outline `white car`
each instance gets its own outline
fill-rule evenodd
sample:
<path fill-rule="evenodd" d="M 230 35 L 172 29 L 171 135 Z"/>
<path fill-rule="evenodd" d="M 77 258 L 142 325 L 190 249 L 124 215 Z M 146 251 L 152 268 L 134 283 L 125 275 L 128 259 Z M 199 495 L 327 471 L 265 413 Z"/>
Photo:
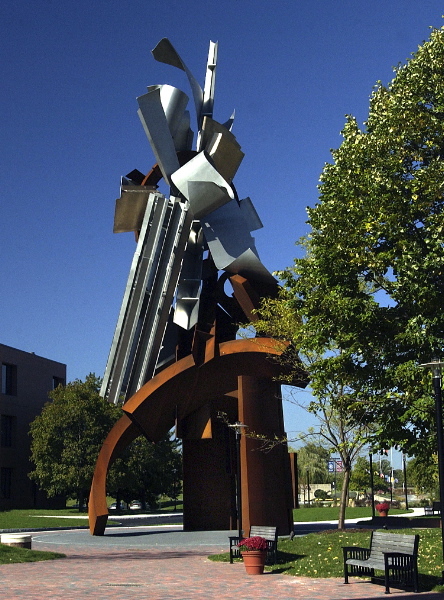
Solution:
<path fill-rule="evenodd" d="M 142 504 L 141 502 L 137 500 L 133 500 L 130 504 L 129 506 L 130 510 L 141 510 L 142 508 Z"/>

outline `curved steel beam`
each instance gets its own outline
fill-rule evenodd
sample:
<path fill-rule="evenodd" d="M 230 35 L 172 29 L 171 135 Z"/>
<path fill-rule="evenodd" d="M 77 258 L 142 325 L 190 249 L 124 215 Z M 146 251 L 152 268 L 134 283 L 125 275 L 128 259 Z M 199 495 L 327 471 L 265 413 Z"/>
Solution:
<path fill-rule="evenodd" d="M 133 395 L 123 407 L 124 415 L 115 425 L 105 440 L 97 461 L 90 494 L 89 507 L 90 531 L 92 535 L 103 535 L 108 517 L 108 511 L 106 503 L 106 476 L 112 462 L 127 445 L 142 433 L 154 442 L 161 440 L 175 424 L 176 418 L 183 419 L 210 400 L 237 389 L 237 376 L 246 375 L 274 378 L 279 377 L 281 366 L 270 357 L 280 355 L 289 344 L 269 338 L 251 338 L 225 342 L 218 345 L 215 357 L 198 366 L 190 354 L 163 370 Z"/>
<path fill-rule="evenodd" d="M 105 440 L 101 449 L 97 460 L 89 497 L 88 509 L 90 532 L 93 535 L 103 535 L 106 525 L 108 517 L 108 511 L 106 499 L 106 479 L 109 468 L 115 458 L 135 439 L 142 434 L 139 428 L 124 414 L 113 427 Z"/>

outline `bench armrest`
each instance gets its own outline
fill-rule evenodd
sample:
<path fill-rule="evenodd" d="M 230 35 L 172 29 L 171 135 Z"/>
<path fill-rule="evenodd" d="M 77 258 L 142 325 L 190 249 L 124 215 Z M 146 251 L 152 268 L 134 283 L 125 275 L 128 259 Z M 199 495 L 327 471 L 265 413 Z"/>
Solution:
<path fill-rule="evenodd" d="M 415 564 L 417 560 L 417 556 L 415 555 L 398 552 L 383 552 L 384 556 L 384 562 L 386 566 L 409 567 L 412 563 Z"/>
<path fill-rule="evenodd" d="M 240 552 L 238 547 L 237 547 L 239 543 L 242 538 L 241 538 L 237 536 L 229 536 L 229 550 L 230 562 L 232 565 L 234 558 L 240 557 Z"/>
<path fill-rule="evenodd" d="M 343 553 L 344 561 L 348 559 L 354 559 L 365 560 L 369 558 L 370 554 L 370 548 L 365 548 L 354 546 L 351 547 L 343 547 Z"/>

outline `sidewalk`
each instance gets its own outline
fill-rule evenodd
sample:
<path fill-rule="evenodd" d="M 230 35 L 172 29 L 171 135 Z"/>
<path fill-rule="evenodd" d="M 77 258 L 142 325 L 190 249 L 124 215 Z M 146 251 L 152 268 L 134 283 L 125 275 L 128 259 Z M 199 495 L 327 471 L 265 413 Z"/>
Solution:
<path fill-rule="evenodd" d="M 154 526 L 168 524 L 172 524 L 176 525 L 182 522 L 183 513 L 179 512 L 173 513 L 140 513 L 120 515 L 110 513 L 109 518 L 109 522 L 114 521 L 126 526 Z M 294 527 L 296 535 L 305 535 L 310 532 L 314 532 L 323 529 L 337 527 L 338 520 L 331 520 L 329 521 L 318 521 L 294 522 Z M 73 519 L 83 519 L 85 522 L 84 528 L 88 530 L 88 515 L 79 513 L 78 515 L 60 516 L 58 518 L 66 519 L 66 529 L 77 529 L 80 527 L 71 527 L 69 521 Z M 38 527 L 38 521 L 39 517 L 35 515 L 36 521 L 36 527 L 29 529 L 0 529 L 0 533 L 27 532 L 45 531 L 47 529 Z M 424 508 L 413 508 L 410 513 L 405 513 L 393 515 L 393 517 L 420 516 L 424 516 Z M 371 521 L 373 517 L 362 517 L 355 519 L 346 519 L 345 524 L 349 526 L 367 521 Z M 53 528 L 58 531 L 61 528 Z"/>
<path fill-rule="evenodd" d="M 0 565 L 1 596 L 3 600 L 16 600 L 24 598 L 36 600 L 189 600 L 214 598 L 218 600 L 352 600 L 385 599 L 384 587 L 354 578 L 351 584 L 345 586 L 342 579 L 315 579 L 289 576 L 282 574 L 246 575 L 243 563 L 215 563 L 208 560 L 208 555 L 226 550 L 228 532 L 184 532 L 176 526 L 161 527 L 117 527 L 102 537 L 94 537 L 84 530 L 33 533 L 33 549 L 64 552 L 68 558 L 35 563 Z M 428 600 L 443 599 L 443 594 L 399 592 L 392 588 L 392 599 Z M 304 543 L 300 537 L 294 544 Z"/>

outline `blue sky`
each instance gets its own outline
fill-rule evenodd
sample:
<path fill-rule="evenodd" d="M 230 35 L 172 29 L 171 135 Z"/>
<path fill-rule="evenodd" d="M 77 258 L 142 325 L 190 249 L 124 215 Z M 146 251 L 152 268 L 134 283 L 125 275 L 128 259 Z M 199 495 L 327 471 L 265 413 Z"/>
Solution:
<path fill-rule="evenodd" d="M 246 155 L 234 181 L 241 198 L 250 195 L 266 227 L 255 235 L 263 263 L 272 271 L 291 265 L 296 252 L 295 241 L 307 232 L 305 207 L 317 201 L 317 183 L 324 163 L 330 160 L 330 149 L 341 145 L 340 131 L 348 112 L 365 121 L 371 89 L 377 80 L 387 83 L 393 76 L 392 66 L 405 61 L 429 35 L 429 26 L 441 27 L 442 2 L 431 0 L 352 1 L 304 0 L 265 2 L 261 0 L 177 1 L 51 0 L 9 1 L 0 5 L 1 105 L 0 179 L 1 183 L 0 260 L 0 342 L 67 363 L 69 379 L 83 378 L 90 372 L 103 373 L 134 248 L 132 234 L 112 234 L 114 203 L 119 193 L 119 177 L 135 168 L 147 172 L 155 161 L 136 113 L 136 97 L 145 93 L 147 85 L 170 83 L 189 93 L 184 73 L 153 60 L 150 51 L 162 37 L 168 37 L 202 85 L 209 40 L 220 42 L 214 117 L 223 123 L 236 108 L 234 132 Z"/>

